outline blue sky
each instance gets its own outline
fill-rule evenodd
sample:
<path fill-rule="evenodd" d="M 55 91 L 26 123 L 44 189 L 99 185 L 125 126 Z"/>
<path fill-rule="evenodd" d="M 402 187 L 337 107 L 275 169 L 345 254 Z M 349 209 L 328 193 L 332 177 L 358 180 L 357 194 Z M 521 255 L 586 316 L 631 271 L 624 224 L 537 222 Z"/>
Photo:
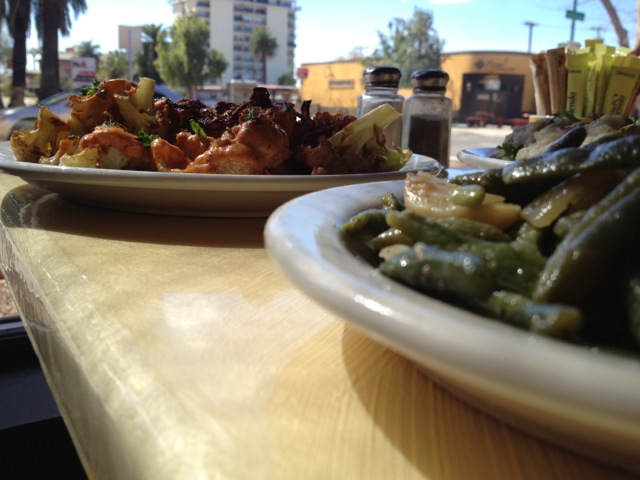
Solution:
<path fill-rule="evenodd" d="M 530 22 L 538 24 L 532 28 L 532 52 L 554 47 L 569 40 L 571 35 L 571 21 L 565 17 L 565 11 L 573 9 L 574 0 L 432 0 L 428 1 L 404 0 L 298 0 L 296 64 L 331 61 L 340 58 L 346 58 L 356 50 L 369 55 L 378 44 L 378 32 L 386 32 L 388 23 L 395 18 L 410 19 L 416 7 L 433 12 L 434 25 L 439 37 L 445 41 L 445 52 L 472 50 L 527 51 L 529 42 L 529 28 L 523 23 Z M 60 38 L 60 49 L 88 40 L 98 45 L 103 53 L 118 48 L 118 25 L 137 25 L 149 23 L 170 25 L 173 19 L 171 6 L 167 0 L 87 0 L 88 11 L 75 19 L 71 36 Z M 586 19 L 575 23 L 574 40 L 583 43 L 585 39 L 600 37 L 609 45 L 618 45 L 617 36 L 600 0 L 577 0 L 577 11 L 584 13 Z M 636 0 L 612 0 L 629 35 L 630 43 L 634 44 L 636 25 Z M 36 38 L 32 36 L 28 47 L 37 46 Z"/>

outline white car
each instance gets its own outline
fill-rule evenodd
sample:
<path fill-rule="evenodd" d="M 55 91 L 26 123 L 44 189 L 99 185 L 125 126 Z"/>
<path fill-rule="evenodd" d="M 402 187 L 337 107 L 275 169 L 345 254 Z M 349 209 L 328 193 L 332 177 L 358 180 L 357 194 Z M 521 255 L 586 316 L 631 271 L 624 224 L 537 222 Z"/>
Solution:
<path fill-rule="evenodd" d="M 80 94 L 80 88 L 78 88 L 57 93 L 40 101 L 38 104 L 26 107 L 17 107 L 0 110 L 0 141 L 9 139 L 13 131 L 27 131 L 35 129 L 35 124 L 38 114 L 39 105 L 45 106 L 61 119 L 66 120 L 70 114 L 70 109 L 68 105 L 68 99 L 71 94 Z M 155 89 L 155 98 L 166 97 L 173 101 L 176 101 L 184 97 L 180 94 L 163 85 L 156 84 Z"/>

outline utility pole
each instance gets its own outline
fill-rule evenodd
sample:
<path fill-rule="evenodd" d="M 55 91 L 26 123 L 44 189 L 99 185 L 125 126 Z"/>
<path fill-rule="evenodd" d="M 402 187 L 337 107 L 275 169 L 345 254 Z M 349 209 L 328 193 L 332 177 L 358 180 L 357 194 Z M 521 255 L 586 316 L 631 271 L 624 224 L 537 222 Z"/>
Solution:
<path fill-rule="evenodd" d="M 570 41 L 573 42 L 574 40 L 575 26 L 576 18 L 572 18 L 571 21 L 571 26 Z M 573 5 L 573 10 L 574 12 L 577 11 L 577 0 L 574 0 Z"/>
<path fill-rule="evenodd" d="M 532 40 L 533 28 L 539 24 L 529 21 L 525 22 L 523 24 L 529 28 L 528 45 L 528 53 L 531 53 L 532 47 Z"/>

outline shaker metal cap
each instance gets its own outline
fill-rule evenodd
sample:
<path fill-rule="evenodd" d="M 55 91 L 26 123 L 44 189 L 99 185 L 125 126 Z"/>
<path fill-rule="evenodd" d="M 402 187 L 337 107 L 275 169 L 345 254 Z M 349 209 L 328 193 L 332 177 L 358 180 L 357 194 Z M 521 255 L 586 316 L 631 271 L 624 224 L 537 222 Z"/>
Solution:
<path fill-rule="evenodd" d="M 366 86 L 393 87 L 397 88 L 402 75 L 398 68 L 391 66 L 379 66 L 371 66 L 366 68 L 363 74 Z"/>
<path fill-rule="evenodd" d="M 441 90 L 445 90 L 450 77 L 447 72 L 437 69 L 421 69 L 414 72 L 411 76 L 411 81 L 414 88 L 420 90 L 429 90 L 434 91 Z"/>

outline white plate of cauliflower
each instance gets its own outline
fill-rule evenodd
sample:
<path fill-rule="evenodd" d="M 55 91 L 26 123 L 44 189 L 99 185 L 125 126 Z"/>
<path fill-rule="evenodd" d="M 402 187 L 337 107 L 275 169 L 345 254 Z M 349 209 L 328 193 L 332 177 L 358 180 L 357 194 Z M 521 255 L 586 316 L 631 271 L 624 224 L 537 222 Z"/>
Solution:
<path fill-rule="evenodd" d="M 211 107 L 198 100 L 184 99 L 174 102 L 166 98 L 154 100 L 154 81 L 142 78 L 139 83 L 116 79 L 102 82 L 69 97 L 71 114 L 68 120 L 61 120 L 45 107 L 41 107 L 35 131 L 13 133 L 9 141 L 0 145 L 0 169 L 66 198 L 88 204 L 122 210 L 162 214 L 229 217 L 266 216 L 277 206 L 300 194 L 341 185 L 403 178 L 407 171 L 419 170 L 440 171 L 436 160 L 386 144 L 382 129 L 400 115 L 393 109 L 385 105 L 360 118 L 323 112 L 310 115 L 310 102 L 303 102 L 299 112 L 292 104 L 272 104 L 267 89 L 256 88 L 248 101 L 239 104 L 221 103 Z"/>
<path fill-rule="evenodd" d="M 164 173 L 141 171 L 57 166 L 16 161 L 8 142 L 1 142 L 0 147 L 0 171 L 20 177 L 31 184 L 58 194 L 63 198 L 89 205 L 125 211 L 170 215 L 210 217 L 266 217 L 278 206 L 295 197 L 310 192 L 343 185 L 404 178 L 407 170 L 382 173 L 330 175 L 251 175 L 231 174 L 227 175 Z M 428 157 L 414 156 L 408 164 L 420 170 L 435 171 L 439 170 L 438 163 Z"/>

